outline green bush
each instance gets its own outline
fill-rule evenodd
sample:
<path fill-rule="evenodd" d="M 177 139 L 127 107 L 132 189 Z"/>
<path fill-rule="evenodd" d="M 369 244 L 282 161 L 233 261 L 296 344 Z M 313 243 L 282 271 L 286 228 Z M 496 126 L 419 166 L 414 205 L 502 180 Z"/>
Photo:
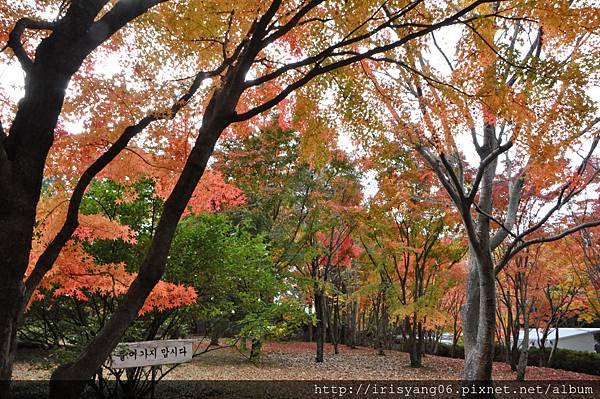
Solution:
<path fill-rule="evenodd" d="M 600 375 L 600 354 L 589 352 L 582 352 L 564 349 L 557 349 L 553 356 L 551 367 L 552 368 L 595 375 Z M 540 364 L 544 364 L 544 360 L 548 357 L 550 351 L 548 349 L 544 352 L 536 348 L 532 348 L 529 350 L 528 365 L 533 366 L 539 366 Z"/>
<path fill-rule="evenodd" d="M 589 352 L 582 352 L 564 349 L 557 349 L 553 357 L 551 368 L 594 375 L 600 375 L 600 354 Z M 528 356 L 528 366 L 540 366 L 548 357 L 550 350 L 543 352 L 537 348 L 530 348 Z M 451 345 L 439 344 L 437 356 L 451 357 Z M 504 361 L 504 349 L 496 344 L 494 359 L 496 362 Z M 464 347 L 458 344 L 455 350 L 455 358 L 464 358 Z"/>
<path fill-rule="evenodd" d="M 464 348 L 463 346 L 458 344 L 455 349 L 454 354 L 454 356 L 452 356 L 452 347 L 451 345 L 443 344 L 440 343 L 437 348 L 437 352 L 436 355 L 438 356 L 449 357 L 460 358 L 464 358 Z"/>

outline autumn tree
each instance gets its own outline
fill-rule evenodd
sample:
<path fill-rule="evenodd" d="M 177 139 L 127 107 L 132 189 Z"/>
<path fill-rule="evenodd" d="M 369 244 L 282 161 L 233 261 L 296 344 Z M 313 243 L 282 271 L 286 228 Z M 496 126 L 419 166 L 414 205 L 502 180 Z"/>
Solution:
<path fill-rule="evenodd" d="M 223 143 L 223 149 L 216 152 L 217 166 L 243 190 L 248 200 L 247 205 L 237 210 L 238 217 L 248 217 L 253 220 L 256 231 L 267 234 L 275 263 L 281 269 L 302 277 L 294 283 L 304 296 L 307 305 L 315 307 L 317 344 L 317 361 L 323 361 L 323 348 L 327 333 L 337 352 L 340 330 L 339 292 L 331 288 L 342 286 L 345 282 L 345 271 L 351 266 L 351 261 L 356 255 L 356 246 L 351 236 L 355 226 L 351 219 L 361 201 L 361 193 L 358 181 L 359 175 L 350 159 L 333 144 L 314 141 L 317 132 L 299 132 L 277 126 L 286 119 L 281 115 L 271 126 L 265 127 L 260 133 L 227 139 Z"/>
<path fill-rule="evenodd" d="M 421 162 L 410 159 L 411 149 L 383 140 L 380 144 L 380 148 L 371 154 L 373 166 L 378 172 L 379 191 L 370 201 L 370 206 L 361 242 L 365 250 L 367 261 L 372 264 L 379 276 L 381 294 L 388 298 L 380 307 L 392 317 L 401 320 L 403 333 L 408 336 L 408 349 L 411 367 L 421 367 L 425 341 L 425 334 L 445 324 L 445 316 L 440 312 L 443 292 L 453 284 L 451 269 L 460 261 L 465 252 L 457 233 L 458 221 L 439 187 L 434 175 L 430 172 L 423 173 Z M 400 170 L 385 157 L 377 156 L 379 151 L 395 152 L 396 159 L 405 159 Z M 383 326 L 377 330 L 385 330 Z"/>
<path fill-rule="evenodd" d="M 410 136 L 414 146 L 435 173 L 460 214 L 469 245 L 469 273 L 462 322 L 465 345 L 465 380 L 490 382 L 494 347 L 496 299 L 495 277 L 519 252 L 532 245 L 560 239 L 583 228 L 600 224 L 598 217 L 554 231 L 543 227 L 566 211 L 565 205 L 574 200 L 597 180 L 598 174 L 589 164 L 599 141 L 597 111 L 586 90 L 592 84 L 594 59 L 598 56 L 598 47 L 590 32 L 597 28 L 597 10 L 585 4 L 551 0 L 533 4 L 498 2 L 486 5 L 481 14 L 491 18 L 465 20 L 456 46 L 442 46 L 433 34 L 428 38 L 429 54 L 419 48 L 410 49 L 409 56 L 397 54 L 372 58 L 395 69 L 393 73 L 382 71 L 375 62 L 363 62 L 363 72 L 371 82 L 375 96 L 381 100 L 390 114 L 383 116 L 398 137 Z M 525 189 L 544 195 L 546 206 L 541 208 L 527 228 L 520 230 L 515 224 L 517 210 Z M 494 189 L 508 181 L 506 200 L 499 204 L 493 201 Z M 436 53 L 439 61 L 434 65 L 429 55 Z M 495 251 L 502 251 L 498 257 L 494 257 Z M 407 105 L 406 97 L 414 99 Z"/>
<path fill-rule="evenodd" d="M 144 130 L 154 131 L 161 121 L 171 120 L 196 97 L 204 98 L 193 106 L 197 122 L 188 142 L 194 143 L 180 154 L 185 161 L 167 198 L 154 236 L 138 274 L 121 305 L 95 339 L 76 361 L 58 368 L 53 375 L 52 395 L 75 396 L 82 386 L 77 384 L 63 385 L 60 380 L 87 380 L 110 353 L 162 275 L 176 225 L 206 168 L 207 162 L 220 135 L 232 125 L 248 121 L 280 103 L 294 92 L 316 105 L 315 99 L 326 95 L 318 86 L 320 76 L 384 52 L 398 48 L 443 26 L 457 23 L 486 1 L 478 0 L 457 8 L 417 1 L 382 8 L 385 2 L 289 1 L 275 0 L 265 3 L 230 1 L 217 2 L 144 0 L 136 1 L 81 0 L 66 2 L 55 0 L 42 7 L 29 1 L 10 9 L 2 20 L 6 51 L 18 62 L 25 76 L 23 98 L 3 111 L 3 119 L 10 127 L 1 133 L 0 166 L 0 183 L 3 188 L 0 198 L 0 257 L 5 276 L 0 315 L 0 375 L 3 381 L 10 380 L 16 345 L 16 333 L 25 305 L 78 226 L 78 209 L 87 186 L 99 172 L 119 158 L 130 142 Z M 68 211 L 63 227 L 34 262 L 34 268 L 24 283 L 23 279 L 29 263 L 32 236 L 44 173 L 53 144 L 58 120 L 71 116 L 92 120 L 81 128 L 108 138 L 68 189 L 71 194 Z M 113 87 L 99 63 L 109 52 L 127 60 L 131 73 Z M 402 26 L 402 35 L 383 34 L 395 25 Z M 163 86 L 155 82 L 166 73 L 171 81 Z M 107 96 L 93 90 L 104 86 L 112 86 Z M 166 141 L 159 133 L 153 147 Z"/>

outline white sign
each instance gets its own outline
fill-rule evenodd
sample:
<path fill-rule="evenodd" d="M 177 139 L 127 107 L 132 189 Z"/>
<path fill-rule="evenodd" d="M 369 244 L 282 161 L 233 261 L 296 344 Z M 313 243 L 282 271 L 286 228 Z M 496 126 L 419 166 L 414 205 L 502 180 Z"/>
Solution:
<path fill-rule="evenodd" d="M 179 363 L 187 362 L 193 359 L 193 340 L 157 340 L 155 341 L 146 341 L 118 344 L 114 351 L 110 357 L 110 363 L 112 368 L 124 368 L 148 366 Z"/>

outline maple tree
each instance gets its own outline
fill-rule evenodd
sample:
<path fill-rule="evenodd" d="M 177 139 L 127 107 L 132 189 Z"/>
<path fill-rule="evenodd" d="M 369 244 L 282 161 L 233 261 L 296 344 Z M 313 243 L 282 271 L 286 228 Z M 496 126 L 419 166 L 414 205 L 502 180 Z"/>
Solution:
<path fill-rule="evenodd" d="M 448 320 L 442 312 L 443 292 L 456 284 L 452 269 L 463 258 L 464 250 L 461 241 L 456 235 L 458 221 L 441 192 L 432 173 L 423 173 L 421 164 L 410 159 L 411 150 L 383 141 L 370 157 L 374 159 L 372 167 L 378 170 L 379 191 L 370 201 L 369 213 L 364 224 L 362 244 L 365 250 L 367 261 L 375 270 L 379 294 L 378 305 L 383 316 L 378 331 L 380 353 L 383 353 L 384 339 L 387 327 L 387 314 L 402 321 L 402 334 L 407 336 L 407 347 L 412 367 L 421 367 L 426 333 L 446 324 Z M 386 157 L 377 156 L 384 148 L 388 153 L 395 150 L 396 159 L 405 159 L 402 170 L 388 164 Z"/>
<path fill-rule="evenodd" d="M 53 348 L 66 342 L 80 350 L 103 325 L 134 278 L 145 247 L 154 229 L 152 222 L 160 212 L 160 199 L 156 197 L 153 181 L 141 180 L 127 188 L 110 181 L 97 181 L 91 186 L 82 202 L 82 223 L 73 239 L 61 253 L 52 271 L 46 275 L 32 299 L 18 334 L 28 342 L 38 341 Z M 152 339 L 161 324 L 158 320 L 165 320 L 173 317 L 177 308 L 197 302 L 197 293 L 194 288 L 162 279 L 155 287 L 140 310 L 137 326 L 127 332 L 129 337 L 143 331 L 142 338 Z M 41 233 L 48 232 L 43 226 L 39 226 Z M 37 238 L 43 241 L 43 233 Z M 100 222 L 89 223 L 90 219 Z"/>
<path fill-rule="evenodd" d="M 73 383 L 70 387 L 57 382 L 64 379 L 87 380 L 105 359 L 136 315 L 162 274 L 176 225 L 203 174 L 218 138 L 232 124 L 248 121 L 280 103 L 294 92 L 305 87 L 304 98 L 319 92 L 318 85 L 307 85 L 319 76 L 391 49 L 397 48 L 442 26 L 453 24 L 487 1 L 477 0 L 456 10 L 419 1 L 398 5 L 382 14 L 382 4 L 377 2 L 274 1 L 265 3 L 250 1 L 221 2 L 144 0 L 137 1 L 79 0 L 66 1 L 47 1 L 40 7 L 29 0 L 7 10 L 2 29 L 5 46 L 25 74 L 24 95 L 18 104 L 12 103 L 2 113 L 11 124 L 7 133 L 2 128 L 0 156 L 0 180 L 3 190 L 0 200 L 0 252 L 6 277 L 0 316 L 1 377 L 4 382 L 10 380 L 16 344 L 16 330 L 27 302 L 78 227 L 78 210 L 85 190 L 94 177 L 110 164 L 124 162 L 124 149 L 147 129 L 155 134 L 154 149 L 160 148 L 163 122 L 174 119 L 178 113 L 190 112 L 192 97 L 204 94 L 204 101 L 194 106 L 197 124 L 182 153 L 185 162 L 168 197 L 146 256 L 121 305 L 95 339 L 74 363 L 62 366 L 53 374 L 52 395 L 74 396 L 82 387 Z M 33 233 L 44 174 L 56 136 L 65 135 L 56 121 L 82 120 L 85 134 L 76 138 L 95 141 L 95 153 L 72 187 L 65 223 L 41 254 L 27 280 L 22 282 L 30 260 Z M 111 54 L 120 56 L 129 72 L 111 81 L 102 65 Z M 404 26 L 404 35 L 391 37 L 379 34 L 397 23 Z M 176 72 L 191 78 L 175 79 L 164 85 L 156 84 L 154 77 L 168 74 L 172 80 Z M 178 87 L 182 81 L 191 82 L 183 92 Z M 290 54 L 281 65 L 281 52 Z"/>
<path fill-rule="evenodd" d="M 579 277 L 582 281 L 588 306 L 588 318 L 597 320 L 600 319 L 600 252 L 598 242 L 599 229 L 585 229 L 580 231 L 578 235 L 571 237 L 574 241 L 575 248 L 568 246 L 570 258 L 570 262 L 579 263 L 580 269 Z"/>
<path fill-rule="evenodd" d="M 300 277 L 293 283 L 309 307 L 314 306 L 316 324 L 317 362 L 323 362 L 323 346 L 328 332 L 337 354 L 341 325 L 340 296 L 346 281 L 346 270 L 352 267 L 352 260 L 357 257 L 357 247 L 352 235 L 355 225 L 350 218 L 359 210 L 361 194 L 358 182 L 358 174 L 352 161 L 340 150 L 331 145 L 326 152 L 316 149 L 313 142 L 308 141 L 297 132 L 277 126 L 282 118 L 278 118 L 273 126 L 266 127 L 260 133 L 224 140 L 223 151 L 217 151 L 217 166 L 243 190 L 248 199 L 247 205 L 234 211 L 241 217 L 247 216 L 254 221 L 254 228 L 268 236 L 270 248 L 276 265 L 287 272 Z M 312 324 L 309 324 L 309 334 L 312 339 Z"/>
<path fill-rule="evenodd" d="M 381 117 L 400 140 L 410 136 L 410 141 L 437 176 L 461 217 L 469 245 L 469 272 L 462 323 L 465 346 L 465 380 L 490 383 L 496 326 L 496 275 L 521 251 L 532 245 L 560 239 L 581 229 L 600 224 L 597 216 L 556 231 L 544 228 L 565 212 L 567 204 L 597 183 L 598 171 L 592 162 L 599 140 L 597 111 L 586 90 L 594 82 L 593 64 L 599 49 L 590 32 L 597 28 L 597 10 L 585 3 L 572 4 L 561 1 L 547 1 L 534 4 L 497 2 L 484 7 L 493 17 L 465 22 L 460 38 L 454 47 L 443 49 L 432 35 L 428 43 L 429 53 L 416 46 L 408 54 L 390 54 L 362 63 L 362 80 L 370 82 L 372 95 L 390 114 Z M 524 191 L 531 191 L 543 198 L 547 207 L 539 206 L 531 221 L 522 230 L 515 224 Z M 503 201 L 493 201 L 495 189 L 507 185 Z M 435 52 L 442 58 L 442 65 L 432 65 L 429 54 Z M 374 61 L 383 62 L 395 72 L 386 71 Z M 564 155 L 579 153 L 583 155 L 570 159 Z"/>

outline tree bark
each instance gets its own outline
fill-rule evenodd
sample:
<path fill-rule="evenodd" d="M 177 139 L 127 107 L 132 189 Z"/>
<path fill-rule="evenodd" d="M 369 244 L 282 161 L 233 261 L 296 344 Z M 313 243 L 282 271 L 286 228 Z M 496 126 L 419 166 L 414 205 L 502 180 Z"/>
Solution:
<path fill-rule="evenodd" d="M 556 352 L 557 347 L 559 339 L 559 332 L 558 323 L 557 321 L 555 328 L 555 337 L 551 351 L 548 357 L 548 359 L 546 363 L 547 367 L 552 367 L 552 363 L 554 358 L 554 355 Z"/>
<path fill-rule="evenodd" d="M 528 360 L 529 342 L 529 319 L 528 315 L 526 311 L 523 311 L 523 318 L 524 322 L 523 326 L 524 332 L 524 338 L 522 342 L 519 358 L 517 366 L 517 381 L 525 381 L 525 376 L 526 368 Z"/>
<path fill-rule="evenodd" d="M 250 361 L 255 362 L 255 363 L 259 361 L 262 347 L 262 341 L 258 339 L 252 339 L 252 342 L 250 356 Z"/>
<path fill-rule="evenodd" d="M 419 329 L 417 321 L 417 315 L 413 314 L 412 322 L 409 316 L 406 317 L 405 322 L 407 327 L 408 335 L 408 347 L 410 362 L 410 366 L 416 368 L 422 367 L 422 353 L 421 342 L 422 340 L 419 333 Z"/>
<path fill-rule="evenodd" d="M 378 350 L 378 355 L 383 356 L 385 355 L 386 343 L 386 338 L 388 319 L 387 307 L 385 301 L 385 293 L 382 293 L 381 297 L 380 310 L 380 316 L 378 322 L 377 346 Z"/>
<path fill-rule="evenodd" d="M 23 278 L 29 262 L 37 206 L 40 196 L 46 158 L 54 140 L 54 131 L 71 77 L 76 73 L 87 56 L 123 26 L 157 4 L 160 0 L 154 0 L 133 4 L 129 2 L 122 4 L 106 18 L 97 19 L 98 14 L 106 4 L 107 0 L 95 0 L 86 2 L 71 2 L 63 16 L 55 22 L 36 21 L 26 18 L 19 20 L 9 35 L 7 46 L 13 50 L 25 74 L 25 94 L 20 101 L 8 136 L 0 135 L 0 268 L 3 274 L 0 301 L 0 397 L 8 397 L 16 348 L 16 332 L 26 306 L 26 300 L 29 296 L 24 287 Z M 21 35 L 28 28 L 48 30 L 52 33 L 44 38 L 37 47 L 32 60 L 22 48 Z"/>
<path fill-rule="evenodd" d="M 479 277 L 479 303 L 477 304 L 478 312 L 476 330 L 475 341 L 468 344 L 465 336 L 465 380 L 470 381 L 474 381 L 491 382 L 493 354 L 494 350 L 495 326 L 495 310 L 496 306 L 495 295 L 495 278 L 493 266 L 490 254 L 486 267 L 479 267 L 478 273 Z M 467 326 L 471 332 L 473 327 L 470 323 L 474 320 L 468 319 Z"/>
<path fill-rule="evenodd" d="M 316 356 L 315 361 L 319 363 L 323 362 L 324 343 L 325 335 L 324 307 L 323 299 L 324 299 L 320 289 L 315 282 L 314 289 L 314 296 L 315 310 L 317 318 L 316 333 Z"/>

